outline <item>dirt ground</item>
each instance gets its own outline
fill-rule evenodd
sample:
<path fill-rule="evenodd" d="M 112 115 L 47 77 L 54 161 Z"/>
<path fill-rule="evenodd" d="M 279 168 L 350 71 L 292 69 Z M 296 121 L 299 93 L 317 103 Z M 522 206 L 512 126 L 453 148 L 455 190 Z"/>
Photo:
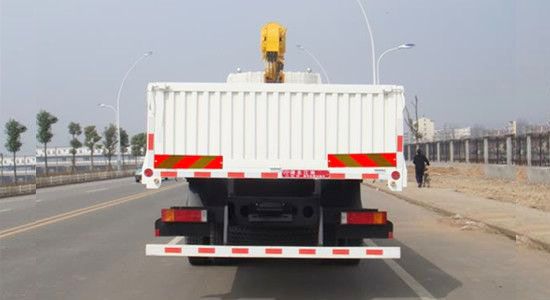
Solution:
<path fill-rule="evenodd" d="M 454 165 L 452 166 L 429 166 L 429 172 L 431 179 L 431 186 L 441 188 L 450 188 L 463 193 L 501 201 L 513 203 L 546 211 L 550 211 L 550 185 L 540 184 L 534 184 L 526 182 L 526 176 L 525 171 L 520 168 L 519 173 L 518 180 L 510 181 L 485 177 L 484 172 L 483 165 Z M 413 183 L 415 180 L 413 167 L 409 167 L 409 173 L 408 180 Z"/>

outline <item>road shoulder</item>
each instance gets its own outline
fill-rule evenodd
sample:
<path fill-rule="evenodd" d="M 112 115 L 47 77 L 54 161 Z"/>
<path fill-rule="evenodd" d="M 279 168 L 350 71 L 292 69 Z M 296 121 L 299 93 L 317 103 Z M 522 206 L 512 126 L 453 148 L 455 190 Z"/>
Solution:
<path fill-rule="evenodd" d="M 413 204 L 432 210 L 440 214 L 448 216 L 460 216 L 466 219 L 481 223 L 492 229 L 513 239 L 518 243 L 525 243 L 550 252 L 550 213 L 535 209 L 489 199 L 467 195 L 450 189 L 432 188 L 424 188 L 420 189 L 412 186 L 404 189 L 403 192 L 390 192 L 383 183 L 374 183 L 366 182 L 365 185 L 369 187 L 389 194 Z"/>

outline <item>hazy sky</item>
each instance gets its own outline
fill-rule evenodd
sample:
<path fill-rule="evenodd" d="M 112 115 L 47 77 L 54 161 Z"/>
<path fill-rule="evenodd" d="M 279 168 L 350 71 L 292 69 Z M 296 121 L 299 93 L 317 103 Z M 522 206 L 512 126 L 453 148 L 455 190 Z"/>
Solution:
<path fill-rule="evenodd" d="M 59 117 L 60 121 L 54 127 L 55 136 L 52 145 L 68 145 L 67 124 L 71 121 L 97 125 L 101 130 L 115 118 L 112 111 L 97 108 L 99 102 L 114 104 L 117 89 L 126 70 L 144 51 L 153 50 L 155 54 L 143 61 L 131 74 L 123 91 L 121 105 L 121 124 L 132 134 L 145 130 L 145 88 L 148 81 L 221 82 L 239 66 L 244 70 L 261 70 L 263 66 L 259 51 L 259 29 L 267 21 L 277 21 L 288 27 L 287 42 L 286 70 L 318 69 L 312 61 L 293 46 L 298 43 L 304 45 L 321 60 L 334 83 L 371 83 L 370 44 L 363 19 L 355 0 L 262 1 L 246 0 L 157 1 L 75 0 L 0 0 L 0 123 L 2 127 L 0 151 L 4 152 L 4 124 L 11 116 L 30 128 L 24 135 L 24 152 L 32 154 L 35 144 L 35 113 L 44 108 Z M 421 113 L 435 120 L 438 127 L 446 123 L 466 125 L 477 123 L 500 128 L 508 120 L 520 118 L 533 122 L 550 120 L 550 0 L 367 0 L 367 11 L 373 28 L 377 53 L 404 42 L 416 43 L 417 47 L 411 50 L 395 52 L 385 57 L 381 69 L 381 82 L 404 85 L 409 101 L 418 94 Z"/>

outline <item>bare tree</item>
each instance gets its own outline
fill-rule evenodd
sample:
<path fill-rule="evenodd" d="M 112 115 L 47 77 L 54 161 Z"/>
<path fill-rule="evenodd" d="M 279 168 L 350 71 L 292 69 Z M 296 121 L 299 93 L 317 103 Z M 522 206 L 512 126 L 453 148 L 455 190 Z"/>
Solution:
<path fill-rule="evenodd" d="M 414 137 L 413 143 L 418 143 L 422 137 L 422 135 L 419 131 L 419 127 L 418 106 L 418 98 L 415 94 L 415 99 L 413 104 L 414 112 L 414 119 L 412 118 L 408 108 L 409 107 L 405 106 L 406 117 L 405 121 L 409 129 L 410 134 Z"/>

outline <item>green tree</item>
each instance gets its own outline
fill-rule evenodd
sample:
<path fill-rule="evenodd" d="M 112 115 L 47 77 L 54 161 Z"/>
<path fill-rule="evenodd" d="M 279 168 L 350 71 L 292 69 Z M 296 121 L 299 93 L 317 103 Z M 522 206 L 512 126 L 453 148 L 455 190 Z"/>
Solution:
<path fill-rule="evenodd" d="M 76 172 L 75 171 L 75 158 L 77 151 L 77 149 L 82 147 L 82 144 L 78 138 L 82 133 L 81 125 L 79 123 L 71 122 L 68 126 L 69 134 L 70 134 L 72 138 L 70 142 L 71 148 L 70 152 L 72 156 L 72 173 Z"/>
<path fill-rule="evenodd" d="M 91 161 L 91 170 L 95 169 L 94 168 L 93 159 L 94 155 L 94 151 L 97 146 L 97 143 L 101 140 L 101 136 L 98 133 L 95 126 L 91 125 L 84 128 L 84 134 L 85 138 L 84 145 L 91 151 L 90 155 Z"/>
<path fill-rule="evenodd" d="M 13 168 L 14 176 L 14 182 L 17 183 L 16 159 L 16 152 L 20 151 L 22 144 L 20 140 L 21 134 L 27 130 L 26 126 L 23 125 L 11 118 L 5 125 L 5 132 L 7 140 L 6 141 L 5 146 L 8 151 L 13 153 L 13 157 L 14 169 Z"/>
<path fill-rule="evenodd" d="M 136 166 L 137 164 L 137 158 L 145 155 L 146 141 L 146 134 L 144 133 L 140 133 L 135 135 L 131 138 L 131 153 L 133 157 L 134 155 Z"/>
<path fill-rule="evenodd" d="M 109 169 L 111 169 L 111 160 L 116 151 L 116 147 L 118 143 L 117 131 L 117 127 L 113 124 L 108 125 L 110 126 L 105 127 L 103 134 L 104 135 L 103 146 L 103 153 L 106 158 L 107 156 Z"/>
<path fill-rule="evenodd" d="M 124 165 L 124 155 L 127 153 L 129 145 L 129 138 L 128 134 L 125 130 L 121 128 L 120 131 L 120 142 L 121 146 L 122 162 L 123 167 Z"/>
<path fill-rule="evenodd" d="M 52 130 L 52 125 L 58 121 L 58 118 L 54 116 L 45 110 L 41 110 L 36 116 L 37 125 L 38 127 L 36 136 L 39 143 L 44 144 L 44 149 L 45 169 L 46 175 L 48 175 L 47 152 L 47 145 L 51 140 L 53 136 Z"/>

